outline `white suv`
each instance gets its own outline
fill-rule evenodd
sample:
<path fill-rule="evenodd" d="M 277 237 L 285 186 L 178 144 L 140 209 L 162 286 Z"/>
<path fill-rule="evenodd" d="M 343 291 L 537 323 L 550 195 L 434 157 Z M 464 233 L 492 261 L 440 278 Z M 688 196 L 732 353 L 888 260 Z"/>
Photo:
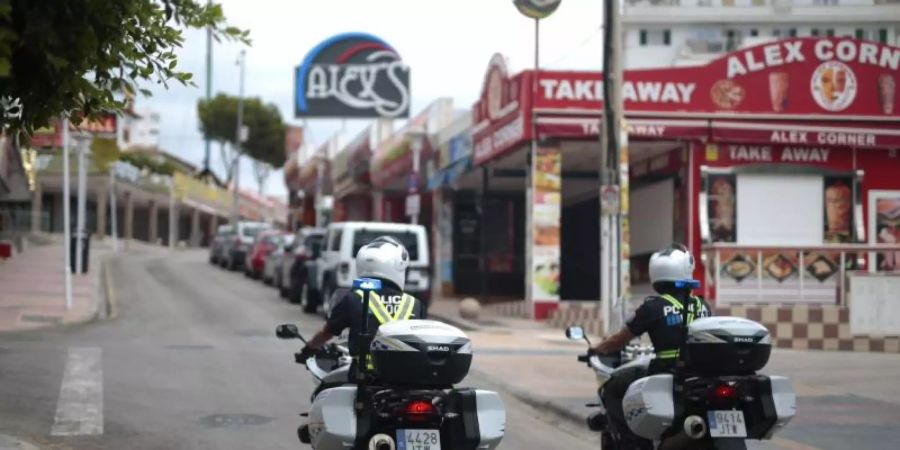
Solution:
<path fill-rule="evenodd" d="M 353 279 L 357 277 L 355 266 L 355 258 L 359 248 L 380 236 L 389 236 L 398 240 L 406 247 L 411 258 L 404 291 L 415 296 L 426 304 L 430 303 L 430 265 L 429 242 L 425 228 L 419 225 L 377 222 L 338 222 L 329 225 L 323 243 L 321 255 L 317 262 L 317 286 L 321 288 L 321 296 L 316 296 L 324 300 L 324 309 L 327 317 L 332 306 L 332 294 L 339 288 L 351 288 Z"/>

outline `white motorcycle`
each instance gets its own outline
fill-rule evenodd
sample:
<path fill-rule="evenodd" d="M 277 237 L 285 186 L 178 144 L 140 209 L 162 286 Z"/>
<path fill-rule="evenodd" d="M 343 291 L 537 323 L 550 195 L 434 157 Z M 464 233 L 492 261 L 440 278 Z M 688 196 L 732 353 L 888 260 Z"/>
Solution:
<path fill-rule="evenodd" d="M 429 320 L 404 320 L 382 324 L 368 346 L 357 352 L 360 361 L 372 360 L 372 370 L 358 370 L 354 381 L 350 368 L 352 360 L 349 349 L 343 345 L 329 344 L 306 361 L 306 366 L 318 385 L 313 397 L 307 425 L 297 430 L 302 443 L 310 443 L 315 450 L 442 450 L 491 450 L 499 445 L 505 430 L 505 408 L 499 395 L 493 391 L 453 387 L 468 374 L 472 356 L 471 342 L 461 330 L 443 323 Z M 281 339 L 302 338 L 295 325 L 287 324 L 276 328 L 276 335 Z M 365 290 L 378 290 L 377 284 L 359 285 Z M 363 302 L 369 300 L 367 291 Z M 368 283 L 378 280 L 363 280 Z"/>
<path fill-rule="evenodd" d="M 733 317 L 712 317 L 694 320 L 688 327 L 684 356 L 674 374 L 665 373 L 640 378 L 629 386 L 622 403 L 625 421 L 632 433 L 648 440 L 646 444 L 634 444 L 607 416 L 608 405 L 603 404 L 603 386 L 617 373 L 628 370 L 645 370 L 654 356 L 652 347 L 631 345 L 617 355 L 601 355 L 590 352 L 578 357 L 578 361 L 587 363 L 597 376 L 601 401 L 598 405 L 602 410 L 591 415 L 587 421 L 590 428 L 601 433 L 603 449 L 647 449 L 746 450 L 746 439 L 769 439 L 792 419 L 796 411 L 796 400 L 790 379 L 756 373 L 768 362 L 772 339 L 764 326 L 746 319 Z M 581 327 L 570 327 L 565 334 L 572 340 L 587 340 Z"/>

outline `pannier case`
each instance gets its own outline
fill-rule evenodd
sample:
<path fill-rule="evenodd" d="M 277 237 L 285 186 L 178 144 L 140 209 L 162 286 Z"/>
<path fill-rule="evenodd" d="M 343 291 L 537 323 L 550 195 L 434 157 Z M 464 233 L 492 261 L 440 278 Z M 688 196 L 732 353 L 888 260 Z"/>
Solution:
<path fill-rule="evenodd" d="M 735 375 L 752 373 L 763 368 L 769 359 L 771 348 L 771 337 L 767 329 L 759 323 L 739 317 L 708 317 L 695 320 L 689 325 L 684 358 L 687 368 L 704 374 L 722 374 Z"/>
<path fill-rule="evenodd" d="M 672 425 L 675 415 L 673 395 L 673 376 L 669 374 L 660 374 L 639 379 L 630 385 L 623 400 L 623 410 L 627 425 L 637 435 L 647 439 L 658 440 L 668 428 Z"/>
<path fill-rule="evenodd" d="M 459 382 L 468 374 L 472 358 L 471 341 L 461 330 L 445 323 L 427 320 L 407 320 L 390 322 L 380 326 L 372 342 L 370 349 L 373 359 L 376 378 L 383 383 L 423 387 L 447 387 Z"/>

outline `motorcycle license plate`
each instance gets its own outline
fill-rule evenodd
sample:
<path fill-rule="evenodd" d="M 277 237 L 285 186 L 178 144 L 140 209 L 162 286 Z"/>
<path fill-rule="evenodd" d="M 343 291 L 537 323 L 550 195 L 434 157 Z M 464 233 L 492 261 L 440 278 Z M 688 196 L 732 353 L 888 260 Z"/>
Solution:
<path fill-rule="evenodd" d="M 397 450 L 441 450 L 440 435 L 439 430 L 429 429 L 399 429 L 397 432 Z"/>
<path fill-rule="evenodd" d="M 743 412 L 738 410 L 717 410 L 713 411 L 708 411 L 707 414 L 710 436 L 714 438 L 743 438 L 747 436 L 746 426 Z"/>

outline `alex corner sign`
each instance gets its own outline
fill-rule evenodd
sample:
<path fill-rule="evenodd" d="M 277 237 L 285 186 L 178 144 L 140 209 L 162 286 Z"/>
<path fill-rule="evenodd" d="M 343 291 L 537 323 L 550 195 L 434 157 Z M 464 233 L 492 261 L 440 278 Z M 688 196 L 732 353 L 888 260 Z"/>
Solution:
<path fill-rule="evenodd" d="M 871 118 L 898 117 L 896 86 L 900 64 L 900 48 L 848 38 L 799 38 L 772 42 L 729 53 L 702 66 L 658 69 L 629 70 L 625 72 L 622 93 L 626 109 L 630 112 L 680 112 L 708 115 L 712 113 L 759 115 L 794 115 L 861 116 Z M 548 110 L 597 109 L 602 107 L 602 76 L 596 72 L 540 72 L 535 107 Z"/>
<path fill-rule="evenodd" d="M 375 117 L 404 118 L 409 116 L 410 96 L 410 69 L 403 62 L 395 49 L 379 38 L 365 33 L 344 33 L 329 38 L 312 49 L 295 72 L 295 117 L 370 118 Z"/>

